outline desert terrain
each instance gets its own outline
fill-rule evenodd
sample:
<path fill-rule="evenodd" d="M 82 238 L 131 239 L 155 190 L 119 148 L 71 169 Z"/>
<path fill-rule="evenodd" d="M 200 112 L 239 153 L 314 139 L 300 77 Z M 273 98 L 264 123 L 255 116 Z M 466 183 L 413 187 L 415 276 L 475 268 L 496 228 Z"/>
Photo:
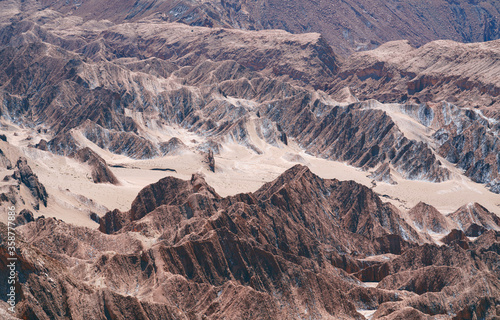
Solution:
<path fill-rule="evenodd" d="M 411 2 L 322 1 L 278 3 L 274 1 L 112 1 L 105 3 L 87 0 L 73 2 L 0 0 L 0 292 L 0 319 L 430 319 L 499 319 L 500 313 L 500 59 L 499 8 L 496 2 L 458 1 Z M 15 220 L 9 223 L 11 207 L 15 207 Z M 15 292 L 11 300 L 4 292 Z"/>

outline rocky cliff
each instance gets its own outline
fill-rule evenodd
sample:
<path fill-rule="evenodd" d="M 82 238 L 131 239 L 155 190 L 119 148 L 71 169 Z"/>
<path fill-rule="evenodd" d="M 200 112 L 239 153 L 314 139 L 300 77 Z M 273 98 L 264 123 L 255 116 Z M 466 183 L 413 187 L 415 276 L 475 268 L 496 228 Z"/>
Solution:
<path fill-rule="evenodd" d="M 495 319 L 499 316 L 500 222 L 495 192 L 500 193 L 499 103 L 499 40 L 465 44 L 448 40 L 425 43 L 437 37 L 468 41 L 498 38 L 497 4 L 473 1 L 435 2 L 424 5 L 411 2 L 354 2 L 192 1 L 80 2 L 0 0 L 0 141 L 0 169 L 5 172 L 0 203 L 7 205 L 33 198 L 58 219 L 22 210 L 16 219 L 18 274 L 16 318 L 27 319 L 359 319 Z M 5 226 L 0 223 L 0 289 L 5 290 L 8 252 Z M 292 161 L 327 171 L 363 182 L 322 179 L 303 165 L 291 166 Z M 258 190 L 245 185 L 245 193 L 228 193 L 238 173 L 239 184 L 260 185 Z M 403 36 L 412 40 L 379 44 Z M 99 230 L 73 225 L 70 221 L 93 226 Z M 450 210 L 449 195 L 458 196 Z M 6 303 L 0 300 L 0 319 Z M 426 205 L 427 198 L 440 206 Z"/>
<path fill-rule="evenodd" d="M 494 231 L 487 231 L 465 250 L 454 244 L 439 247 L 423 243 L 415 230 L 403 221 L 399 211 L 390 205 L 382 203 L 379 197 L 367 188 L 350 181 L 324 180 L 314 175 L 304 166 L 295 166 L 254 193 L 238 195 L 222 198 L 198 175 L 187 181 L 168 177 L 142 190 L 128 212 L 109 211 L 101 222 L 101 230 L 109 234 L 70 225 L 52 218 L 40 218 L 16 229 L 20 235 L 18 258 L 21 262 L 18 316 L 57 319 L 90 317 L 94 318 L 139 319 L 218 319 L 222 317 L 230 319 L 296 319 L 310 316 L 325 319 L 364 319 L 356 310 L 376 310 L 374 318 L 397 318 L 403 311 L 428 317 L 466 314 L 467 310 L 489 320 L 496 316 L 500 285 L 496 264 L 500 256 L 495 248 L 499 243 Z M 367 287 L 362 281 L 381 281 L 376 288 Z M 2 230 L 2 249 L 5 258 L 5 236 Z M 377 261 L 377 253 L 388 256 Z M 121 225 L 111 224 L 119 217 Z M 7 268 L 3 257 L 1 268 Z"/>
<path fill-rule="evenodd" d="M 34 12 L 28 8 L 24 14 L 11 19 L 3 25 L 0 49 L 2 113 L 6 118 L 33 126 L 42 125 L 51 127 L 51 140 L 41 147 L 58 154 L 68 155 L 88 146 L 85 139 L 105 150 L 137 159 L 156 158 L 170 153 L 169 140 L 158 139 L 154 133 L 178 125 L 206 138 L 195 148 L 201 151 L 218 153 L 224 143 L 236 142 L 259 154 L 260 150 L 251 134 L 255 130 L 259 138 L 274 146 L 287 145 L 292 138 L 304 149 L 315 156 L 342 161 L 368 170 L 387 164 L 405 178 L 440 182 L 450 178 L 450 172 L 437 157 L 442 156 L 460 168 L 474 181 L 488 185 L 493 192 L 498 192 L 497 91 L 498 78 L 495 61 L 498 55 L 498 41 L 479 44 L 460 44 L 448 41 L 433 42 L 417 49 L 404 42 L 388 43 L 375 50 L 356 54 L 344 60 L 337 56 L 320 34 L 293 34 L 277 30 L 259 31 L 198 27 L 164 22 L 155 18 L 141 22 L 89 22 L 48 9 Z M 386 111 L 371 107 L 371 102 L 357 102 L 347 106 L 332 100 L 346 89 L 354 100 L 376 98 L 383 102 L 401 102 L 400 112 L 435 131 L 432 140 L 411 137 Z"/>
<path fill-rule="evenodd" d="M 372 49 L 390 40 L 409 39 L 413 45 L 420 46 L 432 40 L 447 39 L 463 42 L 473 42 L 494 40 L 499 38 L 500 8 L 496 2 L 483 2 L 459 0 L 451 2 L 443 0 L 423 3 L 416 1 L 371 1 L 349 0 L 345 1 L 331 0 L 313 2 L 289 1 L 285 5 L 275 0 L 265 1 L 261 0 L 255 1 L 228 0 L 222 1 L 138 1 L 110 1 L 104 7 L 94 0 L 81 1 L 77 4 L 54 0 L 41 1 L 42 6 L 51 8 L 64 12 L 70 12 L 85 19 L 105 19 L 117 22 L 130 22 L 155 17 L 170 22 L 179 22 L 194 26 L 222 27 L 249 30 L 282 29 L 292 33 L 318 32 L 324 34 L 327 40 L 339 53 L 346 54 L 356 51 Z"/>
<path fill-rule="evenodd" d="M 28 188 L 36 202 L 35 207 L 38 208 L 40 200 L 44 206 L 47 206 L 47 201 L 48 195 L 46 191 L 45 187 L 39 180 L 36 174 L 34 174 L 31 168 L 28 164 L 26 158 L 20 158 L 16 163 L 16 169 L 11 177 L 16 180 L 17 180 L 19 184 L 23 184 Z"/>

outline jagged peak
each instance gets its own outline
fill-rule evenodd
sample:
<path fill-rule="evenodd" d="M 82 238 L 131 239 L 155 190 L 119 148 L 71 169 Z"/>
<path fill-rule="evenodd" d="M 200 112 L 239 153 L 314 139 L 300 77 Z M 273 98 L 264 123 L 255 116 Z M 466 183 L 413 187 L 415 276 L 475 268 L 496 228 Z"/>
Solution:
<path fill-rule="evenodd" d="M 421 201 L 418 203 L 407 212 L 410 214 L 410 215 L 415 213 L 424 211 L 428 213 L 432 213 L 434 214 L 436 213 L 441 215 L 441 213 L 433 206 L 422 201 Z"/>
<path fill-rule="evenodd" d="M 476 202 L 472 202 L 464 205 L 452 213 L 447 216 L 457 223 L 461 229 L 465 231 L 473 225 L 478 225 L 479 227 L 483 227 L 488 230 L 500 230 L 500 219 L 495 213 L 491 212 L 486 208 L 480 204 Z"/>
<path fill-rule="evenodd" d="M 190 182 L 192 186 L 192 191 L 195 193 L 199 193 L 210 198 L 216 199 L 220 199 L 221 198 L 217 193 L 214 188 L 209 185 L 206 181 L 204 175 L 200 173 L 196 173 L 192 175 Z"/>
<path fill-rule="evenodd" d="M 322 180 L 321 178 L 312 173 L 308 167 L 300 164 L 297 164 L 287 170 L 274 180 L 265 184 L 255 192 L 256 197 L 261 199 L 261 200 L 269 198 L 275 193 L 281 189 L 285 187 L 294 181 L 297 181 L 304 177 L 310 183 L 316 180 Z"/>

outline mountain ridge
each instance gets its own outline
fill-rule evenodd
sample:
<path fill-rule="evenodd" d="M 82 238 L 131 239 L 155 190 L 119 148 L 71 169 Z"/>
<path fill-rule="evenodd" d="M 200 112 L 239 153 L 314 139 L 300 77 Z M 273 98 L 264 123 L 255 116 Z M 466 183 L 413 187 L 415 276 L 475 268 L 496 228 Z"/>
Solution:
<path fill-rule="evenodd" d="M 308 2 L 179 0 L 121 2 L 0 0 L 0 173 L 5 177 L 0 184 L 0 208 L 16 207 L 17 307 L 12 317 L 23 319 L 386 319 L 497 319 L 500 315 L 500 217 L 499 65 L 500 47 L 497 4 L 477 1 L 400 1 L 324 0 Z M 6 290 L 9 253 L 7 227 L 0 222 L 0 290 Z M 0 318 L 7 314 L 5 300 L 0 299 Z M 441 38 L 465 41 L 493 40 L 479 43 L 461 43 Z"/>
<path fill-rule="evenodd" d="M 473 42 L 494 40 L 499 38 L 499 22 L 500 14 L 498 4 L 472 1 L 437 1 L 422 3 L 415 1 L 402 2 L 398 1 L 336 1 L 332 0 L 309 3 L 293 2 L 284 3 L 273 1 L 241 1 L 230 0 L 218 2 L 214 1 L 146 1 L 110 3 L 104 7 L 96 6 L 95 1 L 84 1 L 74 4 L 63 3 L 63 1 L 43 1 L 42 5 L 89 19 L 109 19 L 114 22 L 133 21 L 156 18 L 171 22 L 175 21 L 195 26 L 226 27 L 250 30 L 281 29 L 294 33 L 317 32 L 324 34 L 330 45 L 334 46 L 339 54 L 345 55 L 358 50 L 373 49 L 387 41 L 403 39 L 410 39 L 413 45 L 420 46 L 432 40 L 447 39 L 464 42 Z"/>
<path fill-rule="evenodd" d="M 160 315 L 165 318 L 194 318 L 204 315 L 209 319 L 223 316 L 232 319 L 249 317 L 256 314 L 269 319 L 277 317 L 296 318 L 309 314 L 328 319 L 364 319 L 358 311 L 361 305 L 376 309 L 374 317 L 395 316 L 404 308 L 429 315 L 461 312 L 482 304 L 476 293 L 488 289 L 491 295 L 484 297 L 490 306 L 485 308 L 482 314 L 493 316 L 497 313 L 491 306 L 498 297 L 498 277 L 493 276 L 494 267 L 484 264 L 489 259 L 499 259 L 492 243 L 498 243 L 497 231 L 488 231 L 469 244 L 476 249 L 467 251 L 454 244 L 442 246 L 404 241 L 399 236 L 387 233 L 384 239 L 374 241 L 358 230 L 358 236 L 350 236 L 350 241 L 357 240 L 350 251 L 328 244 L 331 240 L 321 235 L 321 228 L 340 235 L 350 232 L 325 220 L 314 220 L 327 214 L 325 205 L 338 197 L 331 195 L 325 203 L 322 194 L 339 183 L 347 188 L 339 192 L 352 201 L 360 196 L 351 192 L 354 183 L 319 179 L 303 166 L 295 166 L 254 194 L 242 194 L 221 199 L 214 195 L 201 177 L 195 176 L 189 181 L 170 178 L 144 189 L 132 207 L 137 207 L 151 188 L 162 188 L 166 193 L 159 205 L 147 208 L 149 212 L 111 235 L 74 226 L 52 218 L 39 218 L 16 229 L 21 239 L 19 257 L 25 267 L 20 271 L 22 296 L 19 305 L 19 316 L 82 317 L 88 314 L 103 318 L 109 313 L 121 320 L 131 316 L 147 319 Z M 393 258 L 367 261 L 375 253 L 373 249 L 389 240 L 390 246 L 378 248 Z M 308 207 L 301 198 L 305 191 L 316 196 L 305 197 L 323 204 L 318 207 Z M 439 284 L 426 282 L 422 275 L 431 272 L 444 279 Z M 466 285 L 473 280 L 475 293 L 468 291 L 456 297 L 456 289 Z M 275 196 L 285 196 L 284 189 L 289 196 L 287 210 L 274 210 L 284 205 Z M 367 281 L 381 281 L 376 288 L 369 288 L 354 277 Z M 258 303 L 231 303 L 235 295 L 248 302 L 255 299 Z M 366 291 L 380 299 L 376 303 L 360 293 Z M 446 302 L 438 303 L 424 294 L 429 292 Z M 327 302 L 333 296 L 342 303 L 333 305 Z M 45 308 L 39 308 L 34 301 L 43 301 Z M 339 210 L 349 212 L 350 208 L 340 205 Z M 79 301 L 84 301 L 88 308 L 80 308 Z M 47 295 L 54 289 L 60 296 Z M 35 285 L 39 290 L 25 291 Z M 167 181 L 177 184 L 167 188 Z M 308 208 L 301 218 L 301 208 Z M 283 301 L 294 301 L 296 307 Z M 188 192 L 180 198 L 171 195 L 182 194 Z M 146 239 L 159 239 L 155 243 Z M 33 259 L 45 262 L 36 264 Z M 68 299 L 70 295 L 79 299 Z"/>

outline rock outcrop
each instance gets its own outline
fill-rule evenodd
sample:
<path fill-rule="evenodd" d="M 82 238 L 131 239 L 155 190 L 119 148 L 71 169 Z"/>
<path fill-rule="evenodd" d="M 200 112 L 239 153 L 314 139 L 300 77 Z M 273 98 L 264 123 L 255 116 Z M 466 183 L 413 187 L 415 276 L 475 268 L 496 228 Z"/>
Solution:
<path fill-rule="evenodd" d="M 208 166 L 210 170 L 210 171 L 215 172 L 215 160 L 213 151 L 210 149 L 207 155 L 207 160 Z"/>
<path fill-rule="evenodd" d="M 477 237 L 479 236 L 487 230 L 485 227 L 472 223 L 465 231 L 465 235 L 469 237 Z"/>
<path fill-rule="evenodd" d="M 160 152 L 164 155 L 175 155 L 179 154 L 185 149 L 187 149 L 186 145 L 178 138 L 174 137 L 163 143 L 160 143 Z"/>
<path fill-rule="evenodd" d="M 454 212 L 447 216 L 457 223 L 460 228 L 464 231 L 468 230 L 475 225 L 482 227 L 487 230 L 491 230 L 500 231 L 500 218 L 495 214 L 489 211 L 478 203 L 471 203 L 463 206 Z"/>
<path fill-rule="evenodd" d="M 91 175 L 94 183 L 105 183 L 118 184 L 119 182 L 116 177 L 108 166 L 105 160 L 89 148 L 87 147 L 76 152 L 74 156 L 80 162 L 88 164 L 91 168 Z"/>
<path fill-rule="evenodd" d="M 37 202 L 40 201 L 42 202 L 44 206 L 47 206 L 48 195 L 44 186 L 38 179 L 37 175 L 33 173 L 32 169 L 28 164 L 26 158 L 20 158 L 16 163 L 15 170 L 12 176 L 14 179 L 18 180 L 20 184 L 24 184 L 30 191 L 33 196 Z M 38 203 L 34 205 L 38 208 Z"/>
<path fill-rule="evenodd" d="M 414 226 L 420 231 L 423 231 L 427 233 L 430 231 L 436 233 L 446 233 L 450 231 L 452 226 L 445 216 L 439 212 L 436 208 L 422 202 L 419 202 L 416 206 L 409 210 L 408 214 L 409 218 L 413 221 Z"/>
<path fill-rule="evenodd" d="M 41 218 L 15 229 L 24 240 L 19 242 L 18 258 L 21 262 L 17 316 L 59 319 L 81 316 L 127 318 L 149 319 L 153 318 L 172 319 L 176 318 L 237 319 L 294 319 L 308 315 L 329 319 L 364 319 L 355 309 L 377 309 L 373 318 L 397 318 L 403 315 L 425 317 L 441 315 L 467 315 L 468 309 L 487 317 L 496 315 L 500 283 L 498 269 L 500 237 L 492 230 L 486 231 L 465 251 L 455 239 L 444 246 L 424 244 L 417 232 L 404 222 L 396 208 L 384 203 L 369 189 L 351 181 L 323 180 L 313 174 L 305 167 L 297 165 L 255 192 L 222 198 L 197 174 L 188 181 L 167 177 L 141 191 L 127 212 L 111 211 L 100 220 L 102 232 L 73 226 L 52 218 Z M 365 281 L 381 281 L 376 288 L 368 288 L 355 278 Z M 3 228 L 1 232 L 0 255 L 6 257 Z M 368 259 L 375 254 L 386 255 L 390 258 Z"/>
<path fill-rule="evenodd" d="M 442 242 L 449 245 L 455 244 L 455 243 L 464 249 L 469 249 L 469 245 L 468 244 L 469 240 L 466 236 L 464 232 L 461 230 L 453 229 L 450 233 L 441 239 Z"/>
<path fill-rule="evenodd" d="M 386 162 L 379 166 L 369 177 L 369 178 L 374 179 L 374 180 L 380 182 L 384 182 L 393 185 L 397 184 L 397 183 L 394 179 L 391 173 L 390 165 Z"/>
<path fill-rule="evenodd" d="M 1 167 L 9 170 L 12 169 L 12 164 L 11 162 L 6 156 L 0 148 L 0 165 Z"/>
<path fill-rule="evenodd" d="M 32 212 L 26 209 L 24 209 L 20 211 L 13 222 L 16 227 L 18 227 L 26 224 L 30 222 L 34 221 L 34 216 Z"/>

